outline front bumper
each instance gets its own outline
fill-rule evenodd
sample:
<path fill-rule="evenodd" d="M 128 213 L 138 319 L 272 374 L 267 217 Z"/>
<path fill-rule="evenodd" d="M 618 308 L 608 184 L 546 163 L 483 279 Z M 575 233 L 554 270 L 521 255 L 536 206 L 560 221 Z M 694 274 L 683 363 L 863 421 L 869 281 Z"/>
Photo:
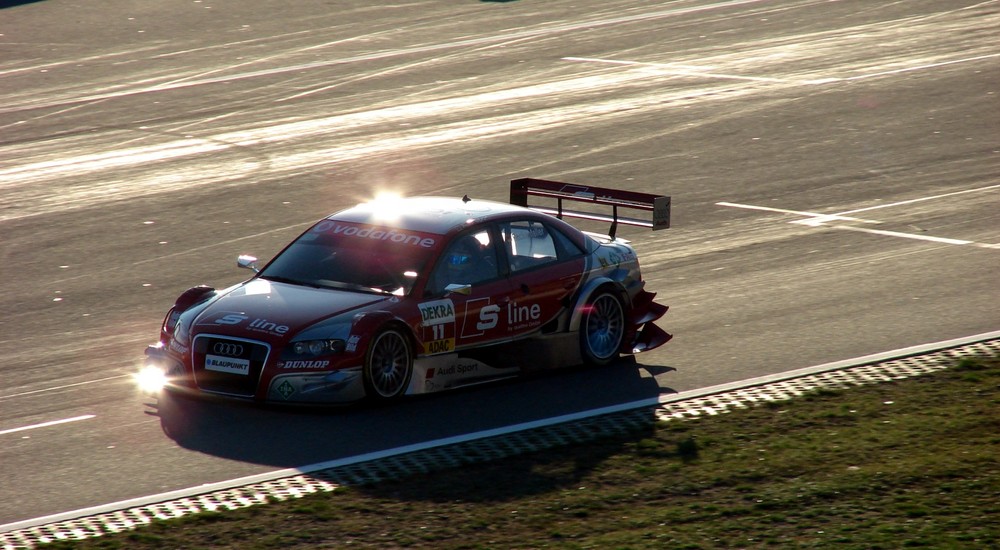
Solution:
<path fill-rule="evenodd" d="M 324 404 L 344 404 L 359 401 L 365 397 L 361 366 L 328 372 L 320 372 L 280 374 L 271 379 L 267 396 L 267 402 L 280 403 Z"/>
<path fill-rule="evenodd" d="M 173 356 L 169 354 L 165 348 L 160 344 L 155 344 L 147 347 L 145 351 L 145 364 L 147 368 L 150 367 L 155 368 L 161 371 L 167 386 L 176 384 L 186 381 L 185 386 L 190 386 L 190 379 L 186 376 L 183 363 Z"/>
<path fill-rule="evenodd" d="M 346 404 L 362 400 L 365 396 L 361 366 L 326 372 L 291 373 L 275 375 L 269 382 L 265 401 L 269 403 L 292 404 Z M 182 361 L 172 355 L 160 344 L 148 346 L 145 351 L 145 363 L 147 368 L 154 368 L 162 372 L 164 383 L 161 389 L 226 397 L 246 401 L 247 398 L 199 388 L 187 371 Z"/>

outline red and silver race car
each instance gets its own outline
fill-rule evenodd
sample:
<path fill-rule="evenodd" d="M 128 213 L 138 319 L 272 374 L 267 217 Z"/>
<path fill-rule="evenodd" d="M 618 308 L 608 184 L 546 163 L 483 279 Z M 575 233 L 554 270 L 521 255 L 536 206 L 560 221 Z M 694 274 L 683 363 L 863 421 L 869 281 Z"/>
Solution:
<path fill-rule="evenodd" d="M 201 285 L 184 292 L 165 316 L 158 343 L 147 348 L 145 373 L 161 375 L 166 388 L 272 403 L 337 404 L 369 399 L 382 400 L 461 387 L 541 369 L 580 364 L 604 365 L 619 357 L 656 348 L 672 337 L 652 323 L 667 311 L 645 288 L 634 248 L 613 236 L 619 223 L 657 228 L 669 227 L 670 197 L 533 179 L 512 180 L 510 204 L 464 198 L 414 197 L 363 203 L 320 220 L 259 269 L 256 257 L 240 256 L 237 265 L 257 272 L 251 279 L 221 291 Z M 563 216 L 611 222 L 610 236 L 587 234 L 562 221 Z M 645 211 L 644 218 L 620 216 L 620 208 Z"/>

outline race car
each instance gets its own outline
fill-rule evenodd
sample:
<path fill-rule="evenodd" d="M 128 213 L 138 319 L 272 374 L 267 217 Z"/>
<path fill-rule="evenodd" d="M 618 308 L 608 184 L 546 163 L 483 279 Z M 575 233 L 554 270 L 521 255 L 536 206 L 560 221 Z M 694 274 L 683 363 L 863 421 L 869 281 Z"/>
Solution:
<path fill-rule="evenodd" d="M 145 373 L 159 377 L 163 389 L 236 398 L 263 403 L 344 404 L 366 400 L 381 401 L 457 388 L 559 366 L 610 364 L 621 356 L 655 349 L 672 337 L 653 323 L 667 311 L 644 286 L 635 249 L 615 235 L 619 223 L 659 229 L 670 227 L 670 197 L 529 178 L 511 180 L 509 203 L 465 198 L 419 197 L 374 200 L 337 212 L 315 223 L 262 267 L 254 256 L 240 255 L 236 264 L 256 272 L 250 279 L 222 290 L 197 285 L 180 295 L 163 320 L 158 343 L 147 347 Z M 562 220 L 567 217 L 611 222 L 609 235 L 584 232 Z M 643 211 L 643 217 L 620 215 L 622 208 Z"/>

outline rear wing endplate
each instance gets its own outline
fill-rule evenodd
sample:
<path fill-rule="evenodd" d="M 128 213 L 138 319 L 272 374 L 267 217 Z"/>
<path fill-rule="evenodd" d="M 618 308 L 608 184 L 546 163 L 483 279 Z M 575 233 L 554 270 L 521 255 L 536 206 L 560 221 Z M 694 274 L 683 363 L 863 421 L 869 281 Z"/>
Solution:
<path fill-rule="evenodd" d="M 655 230 L 670 228 L 670 197 L 630 191 L 619 190 L 530 178 L 512 179 L 510 186 L 510 203 L 552 215 L 561 219 L 564 216 L 612 223 L 608 235 L 614 239 L 618 223 L 649 228 Z M 563 208 L 565 201 L 611 207 L 611 214 Z M 529 204 L 529 197 L 543 197 L 556 202 L 555 208 Z M 639 210 L 650 213 L 641 218 L 619 215 L 620 208 Z"/>

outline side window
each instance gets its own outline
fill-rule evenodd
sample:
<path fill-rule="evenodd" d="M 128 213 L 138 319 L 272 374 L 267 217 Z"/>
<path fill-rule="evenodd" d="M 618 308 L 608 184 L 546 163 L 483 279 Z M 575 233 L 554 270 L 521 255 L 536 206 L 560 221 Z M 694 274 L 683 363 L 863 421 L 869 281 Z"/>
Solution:
<path fill-rule="evenodd" d="M 580 254 L 581 252 L 572 242 L 558 231 L 553 229 L 541 222 L 524 220 L 509 222 L 501 224 L 501 229 L 511 271 L 516 272 L 543 265 Z"/>
<path fill-rule="evenodd" d="M 427 289 L 430 294 L 442 294 L 448 284 L 475 284 L 498 278 L 499 276 L 497 265 L 496 248 L 487 229 L 461 234 L 452 241 L 439 259 L 430 279 Z"/>

